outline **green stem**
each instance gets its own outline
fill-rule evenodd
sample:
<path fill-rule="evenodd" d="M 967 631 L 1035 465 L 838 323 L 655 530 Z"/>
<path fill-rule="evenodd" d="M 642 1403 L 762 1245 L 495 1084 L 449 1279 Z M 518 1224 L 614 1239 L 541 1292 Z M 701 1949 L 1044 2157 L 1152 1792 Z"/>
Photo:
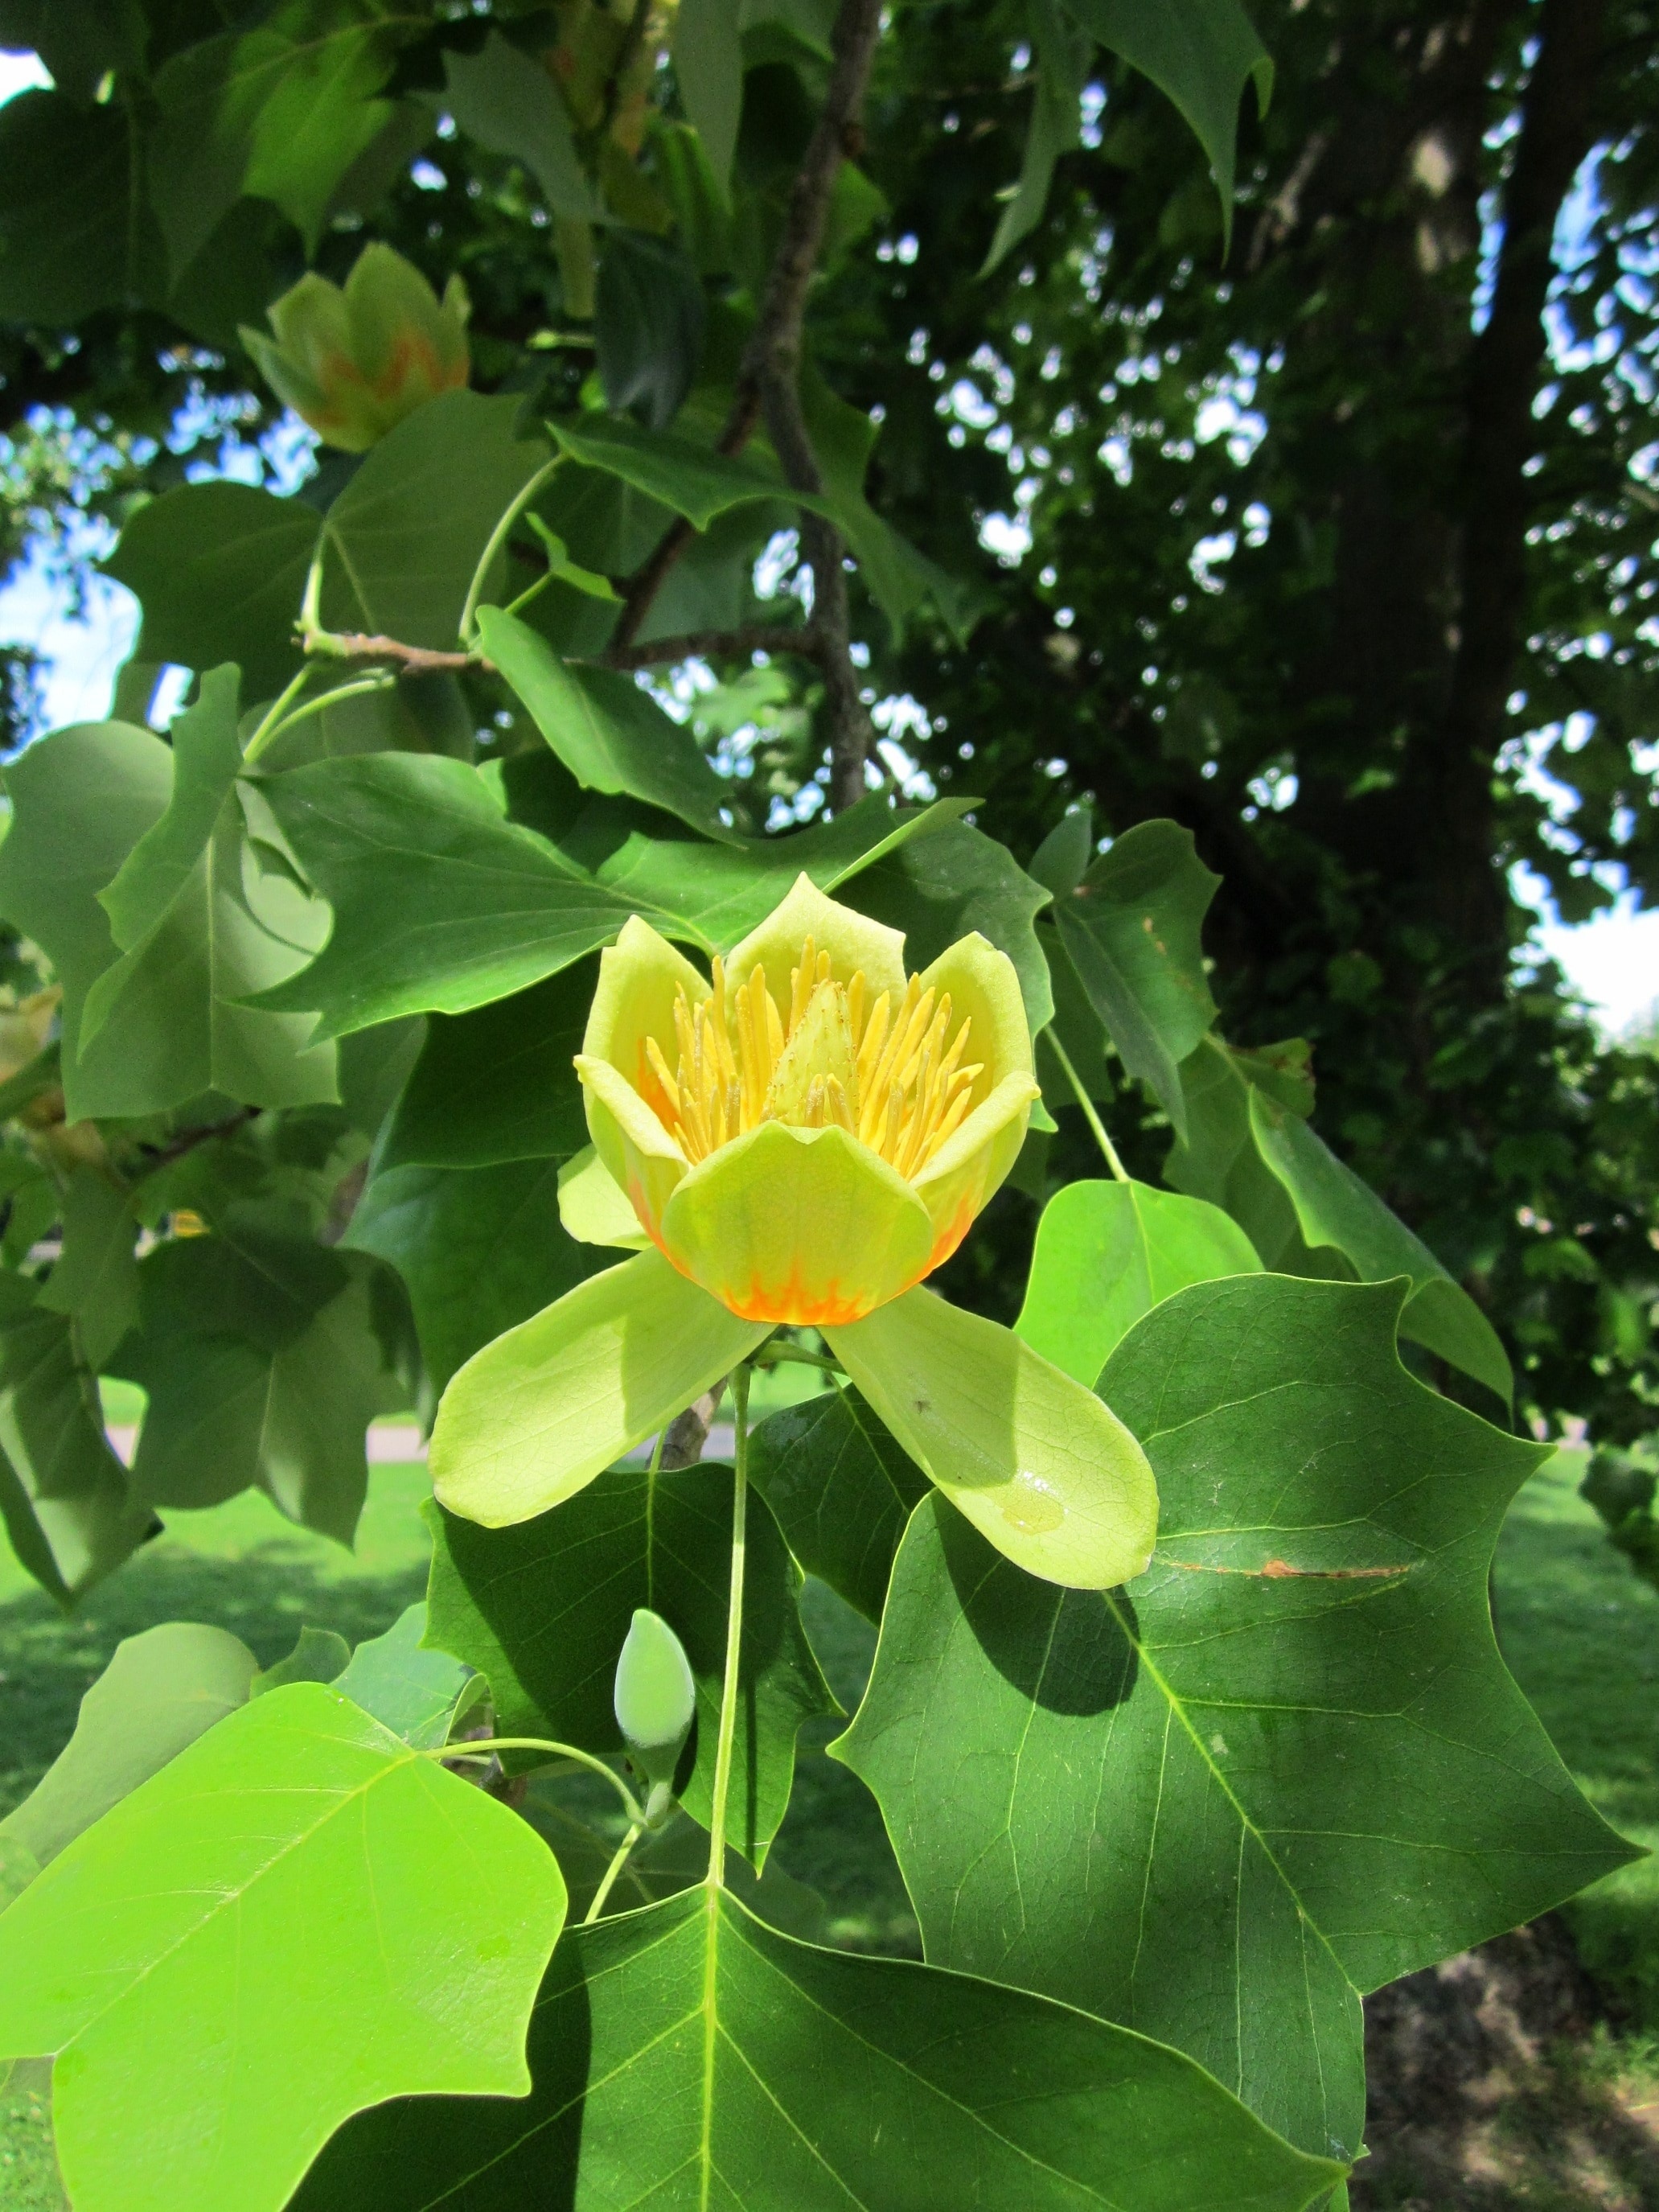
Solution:
<path fill-rule="evenodd" d="M 643 1810 L 623 1779 L 600 1759 L 578 1747 L 554 1741 L 528 1738 L 503 1738 L 454 1742 L 425 1751 L 419 1755 L 445 1760 L 490 1756 L 503 1750 L 540 1750 L 569 1759 L 599 1775 L 611 1784 L 621 1797 L 630 1821 L 644 1822 Z"/>
<path fill-rule="evenodd" d="M 751 1365 L 769 1366 L 787 1362 L 807 1364 L 830 1374 L 842 1374 L 846 1371 L 836 1360 L 787 1342 L 774 1340 L 763 1346 L 751 1358 Z"/>
<path fill-rule="evenodd" d="M 622 1843 L 610 1863 L 583 1918 L 581 1925 L 588 1925 L 597 1921 L 613 1887 L 626 1865 L 635 1846 L 644 1831 L 643 1822 L 635 1822 L 630 1826 Z"/>
<path fill-rule="evenodd" d="M 243 766 L 249 766 L 274 744 L 276 738 L 306 720 L 348 698 L 390 689 L 397 680 L 391 674 L 382 674 L 337 686 L 317 696 L 273 724 L 268 716 L 249 744 Z"/>
<path fill-rule="evenodd" d="M 244 756 L 245 766 L 256 760 L 271 741 L 275 728 L 280 726 L 284 711 L 309 680 L 313 670 L 308 665 L 303 666 L 272 704 L 252 733 Z"/>
<path fill-rule="evenodd" d="M 1131 1181 L 1099 1117 L 1082 1081 L 1051 1024 L 1046 1033 L 1046 1041 L 1060 1063 L 1072 1086 L 1079 1103 L 1095 1136 L 1112 1174 L 1116 1180 L 1126 1182 Z"/>
<path fill-rule="evenodd" d="M 463 649 L 471 652 L 474 646 L 473 633 L 477 606 L 490 564 L 506 541 L 515 521 L 564 460 L 562 453 L 551 457 L 529 480 L 501 516 L 482 553 L 468 589 L 459 625 L 459 640 Z"/>
<path fill-rule="evenodd" d="M 730 1381 L 734 1401 L 734 1495 L 726 1645 L 710 1825 L 710 1850 L 708 1880 L 714 1887 L 723 1886 L 727 1805 L 731 1779 L 739 1690 L 739 1666 L 745 1561 L 748 1437 L 746 1416 L 750 1383 L 749 1365 L 744 1362 L 733 1370 Z"/>

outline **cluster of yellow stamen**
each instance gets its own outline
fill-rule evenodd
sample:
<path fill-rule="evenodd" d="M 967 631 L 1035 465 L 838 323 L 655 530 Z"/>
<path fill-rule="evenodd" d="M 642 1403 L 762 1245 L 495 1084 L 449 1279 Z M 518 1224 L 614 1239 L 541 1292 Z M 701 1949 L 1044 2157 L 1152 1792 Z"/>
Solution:
<path fill-rule="evenodd" d="M 747 981 L 729 992 L 723 962 L 715 957 L 710 995 L 694 1004 L 682 986 L 674 1009 L 678 1056 L 672 1071 L 657 1039 L 647 1038 L 645 1049 L 660 1097 L 651 1101 L 690 1161 L 696 1163 L 767 1119 L 810 1127 L 839 1125 L 909 1178 L 936 1154 L 966 1116 L 982 1064 L 963 1064 L 972 1022 L 965 1017 L 952 1031 L 951 995 L 924 988 L 914 975 L 896 1009 L 885 990 L 866 1008 L 866 982 L 860 970 L 844 986 L 832 979 L 830 956 L 808 938 L 793 970 L 787 1012 L 781 1012 L 757 964 Z"/>

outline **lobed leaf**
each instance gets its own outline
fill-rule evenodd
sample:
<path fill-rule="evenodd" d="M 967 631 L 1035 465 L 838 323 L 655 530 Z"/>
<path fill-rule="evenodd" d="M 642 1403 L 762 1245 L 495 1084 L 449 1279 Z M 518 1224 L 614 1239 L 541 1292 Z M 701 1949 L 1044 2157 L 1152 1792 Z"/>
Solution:
<path fill-rule="evenodd" d="M 791 1551 L 807 1572 L 820 1578 L 873 1623 L 880 1623 L 893 1560 L 909 1513 L 929 1487 L 913 1460 L 854 1389 L 836 1387 L 779 1411 L 758 1425 L 750 1438 L 750 1472 L 775 1516 Z"/>

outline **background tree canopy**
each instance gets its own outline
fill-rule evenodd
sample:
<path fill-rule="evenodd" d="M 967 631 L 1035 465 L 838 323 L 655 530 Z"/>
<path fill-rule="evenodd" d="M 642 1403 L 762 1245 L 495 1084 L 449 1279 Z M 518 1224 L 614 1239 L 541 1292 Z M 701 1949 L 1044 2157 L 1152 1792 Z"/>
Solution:
<path fill-rule="evenodd" d="M 833 198 L 804 396 L 823 473 L 860 565 L 849 586 L 860 702 L 829 663 L 727 653 L 680 685 L 699 738 L 736 780 L 739 827 L 814 808 L 832 727 L 877 708 L 877 764 L 910 790 L 971 793 L 1023 858 L 1082 799 L 1103 834 L 1173 817 L 1222 880 L 1206 939 L 1227 1032 L 1250 1046 L 1310 1039 L 1320 1130 L 1389 1200 L 1499 1323 L 1516 1353 L 1522 1407 L 1626 1442 L 1651 1427 L 1659 1072 L 1651 1055 L 1601 1048 L 1548 969 L 1518 984 L 1510 962 L 1532 920 L 1508 886 L 1524 861 L 1573 921 L 1659 866 L 1653 690 L 1656 17 L 1639 0 L 1318 0 L 1255 10 L 1271 71 L 1241 17 L 1212 10 L 1207 110 L 1166 55 L 1123 59 L 1124 9 L 1028 3 L 896 9 Z M 5 0 L 0 40 L 40 52 L 56 82 L 0 110 L 0 375 L 6 408 L 6 550 L 57 529 L 72 497 L 119 522 L 218 458 L 287 484 L 296 445 L 264 437 L 282 412 L 239 337 L 311 264 L 342 282 L 371 237 L 470 293 L 473 386 L 569 410 L 592 375 L 646 426 L 698 438 L 741 341 L 729 304 L 759 284 L 833 67 L 826 8 L 683 9 L 672 32 L 678 99 L 647 111 L 641 40 L 591 6 L 218 8 L 211 0 Z M 644 638 L 775 625 L 808 591 L 788 509 L 757 499 L 719 515 L 653 605 Z M 593 584 L 629 574 L 660 532 L 663 509 L 636 488 L 549 514 L 573 569 L 541 601 L 563 646 L 611 620 Z M 954 1294 L 1009 1312 L 1035 1213 L 1015 1191 L 957 1265 Z M 1169 1143 L 1164 1115 L 1123 1092 L 1107 1115 L 1132 1167 L 1153 1175 Z M 577 88 L 574 141 L 538 125 L 523 88 L 551 51 Z M 144 596 L 143 544 L 165 555 L 166 499 L 114 566 Z M 741 110 L 721 111 L 717 41 L 738 35 L 746 70 Z M 462 744 L 491 709 L 480 692 L 447 731 L 434 691 L 431 744 Z M 1066 1108 L 1049 1170 L 1083 1172 L 1088 1137 Z M 148 597 L 143 669 L 185 654 Z M 8 656 L 13 735 L 28 726 L 30 670 Z M 325 453 L 300 500 L 332 497 L 350 461 Z M 1224 172 L 1240 105 L 1231 236 L 1210 158 Z M 713 169 L 726 158 L 741 185 L 735 222 Z"/>

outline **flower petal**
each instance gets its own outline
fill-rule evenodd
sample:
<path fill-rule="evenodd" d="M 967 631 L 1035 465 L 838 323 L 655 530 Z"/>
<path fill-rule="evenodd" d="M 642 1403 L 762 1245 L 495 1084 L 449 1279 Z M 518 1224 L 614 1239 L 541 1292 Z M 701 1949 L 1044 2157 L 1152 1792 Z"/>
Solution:
<path fill-rule="evenodd" d="M 672 1064 L 676 994 L 683 988 L 694 1004 L 708 995 L 709 981 L 672 945 L 638 916 L 629 916 L 614 945 L 601 953 L 599 977 L 582 1043 L 583 1054 L 608 1061 L 632 1085 L 649 1097 L 653 1082 L 643 1048 L 647 1036 L 654 1036 Z"/>
<path fill-rule="evenodd" d="M 457 1372 L 443 1395 L 431 1439 L 430 1467 L 435 1493 L 446 1509 L 489 1528 L 517 1523 L 562 1503 L 709 1389 L 763 1340 L 769 1325 L 744 1322 L 677 1273 L 653 1250 L 593 1277 L 481 1350 Z"/>
<path fill-rule="evenodd" d="M 942 1264 L 957 1249 L 975 1219 L 1011 1171 L 1024 1144 L 1032 1101 L 1039 1095 L 1036 1083 L 1029 1074 L 1015 1072 L 1005 1076 L 994 1092 L 972 1111 L 936 1155 L 914 1178 L 912 1187 L 928 1209 L 935 1236 L 927 1272 Z"/>
<path fill-rule="evenodd" d="M 688 1170 L 684 1153 L 652 1109 L 609 1061 L 582 1054 L 576 1056 L 575 1066 L 583 1085 L 587 1123 L 603 1167 L 628 1199 L 641 1226 L 653 1234 L 670 1196 Z"/>
<path fill-rule="evenodd" d="M 825 1328 L 826 1338 L 855 1385 L 923 1470 L 994 1546 L 1029 1573 L 1069 1588 L 1113 1587 L 1146 1571 L 1156 1534 L 1158 1504 L 1153 1473 L 1136 1439 L 1101 1401 L 994 1322 L 957 1310 L 920 1287 L 855 1324 Z"/>
<path fill-rule="evenodd" d="M 650 1238 L 638 1220 L 625 1194 L 616 1182 L 592 1145 L 567 1160 L 558 1173 L 557 1191 L 561 1222 L 567 1233 L 578 1242 L 637 1250 L 649 1248 Z"/>
<path fill-rule="evenodd" d="M 984 1072 L 975 1083 L 973 1096 L 975 1110 L 1010 1073 L 1032 1074 L 1034 1065 L 1027 1016 L 1016 969 L 1011 959 L 975 931 L 953 943 L 920 977 L 923 987 L 950 994 L 952 1002 L 952 1029 L 963 1016 L 972 1018 L 966 1062 L 982 1062 Z"/>
<path fill-rule="evenodd" d="M 891 993 L 895 1005 L 904 992 L 903 934 L 831 900 L 802 872 L 782 902 L 726 956 L 726 967 L 736 982 L 746 981 L 757 963 L 764 968 L 768 988 L 782 1010 L 789 1006 L 791 969 L 798 963 L 805 939 L 811 935 L 817 951 L 830 952 L 832 979 L 845 985 L 860 969 L 866 977 L 866 1006 L 884 991 Z"/>
<path fill-rule="evenodd" d="M 934 1233 L 926 1207 L 893 1168 L 840 1127 L 802 1128 L 769 1121 L 734 1140 L 689 1172 L 670 1199 L 661 1218 L 661 1247 L 678 1267 L 736 1313 L 771 1324 L 817 1325 L 860 1318 L 919 1280 L 927 1269 Z"/>

